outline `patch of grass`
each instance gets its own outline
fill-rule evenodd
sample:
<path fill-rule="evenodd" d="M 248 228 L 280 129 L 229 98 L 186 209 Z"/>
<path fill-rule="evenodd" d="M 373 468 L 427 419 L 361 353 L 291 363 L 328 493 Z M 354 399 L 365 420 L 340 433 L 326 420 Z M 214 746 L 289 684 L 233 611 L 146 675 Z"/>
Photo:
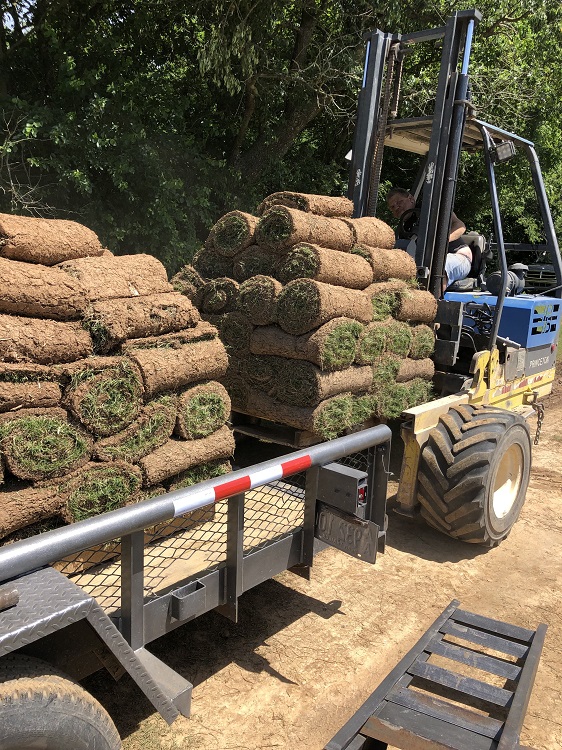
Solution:
<path fill-rule="evenodd" d="M 403 411 L 411 406 L 411 402 L 410 390 L 407 383 L 387 383 L 386 385 L 377 390 L 376 398 L 377 404 L 377 412 L 379 416 L 389 419 L 395 419 L 399 417 Z"/>
<path fill-rule="evenodd" d="M 383 355 L 373 366 L 373 383 L 375 387 L 383 387 L 389 383 L 394 383 L 400 366 L 400 358 L 389 355 Z"/>
<path fill-rule="evenodd" d="M 386 342 L 386 327 L 375 323 L 367 326 L 359 338 L 357 349 L 357 355 L 356 359 L 358 363 L 365 364 L 369 364 L 374 362 L 384 353 Z"/>
<path fill-rule="evenodd" d="M 409 356 L 414 359 L 423 359 L 429 357 L 431 357 L 434 352 L 435 342 L 435 336 L 434 332 L 429 326 L 423 325 L 417 325 L 412 330 L 412 342 Z"/>
<path fill-rule="evenodd" d="M 228 277 L 232 275 L 232 259 L 221 255 L 212 249 L 203 247 L 195 255 L 193 259 L 193 266 L 204 279 L 209 279 L 223 277 Z"/>
<path fill-rule="evenodd" d="M 88 313 L 81 323 L 82 327 L 90 334 L 93 342 L 94 350 L 98 352 L 104 351 L 110 338 L 110 334 L 103 321 L 93 313 Z"/>
<path fill-rule="evenodd" d="M 277 276 L 282 283 L 286 283 L 299 278 L 314 278 L 318 272 L 319 266 L 317 255 L 311 247 L 301 244 L 293 247 L 282 261 L 277 265 Z"/>
<path fill-rule="evenodd" d="M 214 228 L 212 234 L 215 247 L 224 253 L 233 254 L 250 238 L 250 229 L 246 220 L 242 216 L 235 215 L 227 215 L 218 220 Z"/>
<path fill-rule="evenodd" d="M 321 369 L 328 370 L 342 369 L 350 365 L 354 361 L 357 347 L 358 340 L 364 328 L 362 324 L 356 321 L 349 320 L 338 324 L 325 338 L 321 351 Z"/>
<path fill-rule="evenodd" d="M 113 459 L 134 463 L 161 445 L 164 437 L 168 438 L 174 428 L 176 413 L 176 402 L 171 396 L 164 396 L 152 402 L 146 407 L 151 413 L 144 418 L 140 417 L 137 430 L 127 438 L 117 445 L 108 445 L 104 447 L 104 453 L 108 454 Z"/>
<path fill-rule="evenodd" d="M 278 298 L 277 306 L 278 318 L 286 324 L 288 330 L 296 328 L 300 330 L 317 319 L 320 312 L 320 300 L 317 288 L 312 280 L 304 279 L 299 279 L 289 283 L 281 292 Z"/>
<path fill-rule="evenodd" d="M 353 398 L 351 394 L 343 394 L 343 395 L 332 398 L 320 409 L 314 423 L 315 432 L 327 440 L 333 439 L 342 434 L 352 424 L 353 404 Z"/>
<path fill-rule="evenodd" d="M 270 209 L 264 217 L 260 221 L 258 225 L 258 231 L 261 237 L 269 244 L 279 244 L 284 242 L 291 236 L 293 229 L 293 225 L 289 214 L 282 207 Z"/>
<path fill-rule="evenodd" d="M 404 385 L 407 385 L 409 390 L 408 409 L 434 400 L 436 397 L 433 391 L 432 384 L 431 382 L 420 378 L 415 378 Z"/>
<path fill-rule="evenodd" d="M 123 506 L 131 500 L 140 487 L 141 482 L 139 477 L 132 473 L 127 473 L 122 469 L 110 466 L 84 472 L 77 485 L 70 493 L 66 503 L 68 512 L 73 521 L 80 521 Z"/>
<path fill-rule="evenodd" d="M 407 356 L 412 344 L 413 335 L 412 334 L 412 329 L 408 324 L 394 321 L 386 327 L 386 352 L 404 357 Z"/>
<path fill-rule="evenodd" d="M 186 431 L 190 439 L 196 439 L 205 437 L 211 434 L 221 427 L 225 422 L 228 416 L 224 399 L 217 393 L 208 392 L 197 394 L 189 399 L 182 409 L 182 415 Z"/>
<path fill-rule="evenodd" d="M 374 295 L 371 299 L 373 310 L 373 321 L 382 321 L 393 316 L 398 306 L 399 296 L 397 292 L 388 291 L 390 292 L 381 292 Z"/>
<path fill-rule="evenodd" d="M 351 426 L 355 426 L 361 424 L 371 418 L 376 408 L 376 401 L 373 395 L 366 395 L 362 396 L 353 396 L 351 419 Z"/>
<path fill-rule="evenodd" d="M 241 315 L 235 313 L 226 315 L 220 326 L 220 337 L 227 351 L 238 352 L 249 351 L 250 339 L 253 329 L 252 324 Z"/>
<path fill-rule="evenodd" d="M 20 467 L 27 473 L 40 474 L 44 479 L 53 476 L 67 468 L 71 468 L 75 463 L 83 458 L 90 450 L 89 442 L 75 427 L 60 418 L 45 416 L 33 416 L 13 420 L 2 425 L 0 435 L 3 451 L 9 453 L 12 464 Z"/>

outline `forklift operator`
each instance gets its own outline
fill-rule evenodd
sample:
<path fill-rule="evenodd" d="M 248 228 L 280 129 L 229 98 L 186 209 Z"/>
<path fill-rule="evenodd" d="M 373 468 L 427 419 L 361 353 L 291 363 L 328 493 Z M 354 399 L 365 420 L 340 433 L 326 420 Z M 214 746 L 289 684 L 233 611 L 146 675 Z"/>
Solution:
<path fill-rule="evenodd" d="M 445 275 L 443 291 L 451 284 L 467 277 L 471 270 L 472 258 L 472 253 L 470 249 L 461 238 L 466 231 L 466 225 L 452 212 L 451 229 L 448 250 L 445 263 Z M 416 199 L 410 192 L 402 188 L 395 187 L 390 190 L 387 196 L 388 207 L 395 218 L 400 218 L 405 212 L 415 208 Z M 396 246 L 401 246 L 404 241 L 398 240 Z"/>

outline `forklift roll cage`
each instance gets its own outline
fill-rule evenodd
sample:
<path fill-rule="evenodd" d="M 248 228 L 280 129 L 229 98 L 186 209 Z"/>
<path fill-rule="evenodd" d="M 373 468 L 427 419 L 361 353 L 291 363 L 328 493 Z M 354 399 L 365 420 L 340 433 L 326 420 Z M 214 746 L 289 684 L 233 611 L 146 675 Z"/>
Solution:
<path fill-rule="evenodd" d="M 491 350 L 495 344 L 505 298 L 508 274 L 506 252 L 495 175 L 494 151 L 498 144 L 510 142 L 523 151 L 528 161 L 545 235 L 544 251 L 552 263 L 558 285 L 562 285 L 562 263 L 537 155 L 533 142 L 476 118 L 471 104 L 468 71 L 474 29 L 482 14 L 474 9 L 455 13 L 443 27 L 403 35 L 374 31 L 367 36 L 363 85 L 359 96 L 357 121 L 352 153 L 348 194 L 354 202 L 354 217 L 375 215 L 379 190 L 383 148 L 389 146 L 426 156 L 411 191 L 416 198 L 421 194 L 416 256 L 419 284 L 437 298 L 441 297 L 445 261 L 455 196 L 461 150 L 483 150 L 486 167 L 501 281 L 492 329 L 487 348 Z M 396 119 L 402 62 L 411 45 L 422 42 L 442 42 L 442 53 L 433 117 Z M 562 297 L 562 288 L 558 288 L 554 295 Z M 526 249 L 523 244 L 510 249 Z"/>

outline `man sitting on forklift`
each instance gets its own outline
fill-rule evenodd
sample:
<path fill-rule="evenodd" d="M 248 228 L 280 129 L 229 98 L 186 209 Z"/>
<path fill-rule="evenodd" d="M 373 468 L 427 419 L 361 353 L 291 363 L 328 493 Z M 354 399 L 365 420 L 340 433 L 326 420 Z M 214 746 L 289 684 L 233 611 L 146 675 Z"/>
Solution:
<path fill-rule="evenodd" d="M 448 286 L 456 281 L 466 278 L 470 273 L 472 261 L 472 253 L 470 249 L 461 238 L 466 231 L 466 225 L 452 212 L 451 225 L 451 231 L 449 237 L 449 245 L 445 263 L 445 278 L 443 282 L 443 293 Z M 416 199 L 410 192 L 402 188 L 394 187 L 389 192 L 387 196 L 387 204 L 394 217 L 399 219 L 408 211 L 412 211 L 416 204 Z M 399 238 L 394 246 L 411 250 L 412 243 Z M 412 214 L 412 224 L 416 219 Z"/>

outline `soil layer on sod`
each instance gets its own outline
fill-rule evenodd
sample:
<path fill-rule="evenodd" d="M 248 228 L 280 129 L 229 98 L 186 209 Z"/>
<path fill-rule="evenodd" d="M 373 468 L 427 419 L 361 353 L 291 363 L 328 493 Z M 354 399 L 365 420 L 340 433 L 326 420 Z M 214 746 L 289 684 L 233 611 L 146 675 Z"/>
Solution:
<path fill-rule="evenodd" d="M 199 292 L 197 296 L 197 306 L 200 312 L 207 314 L 220 314 L 231 312 L 236 309 L 239 293 L 239 284 L 231 278 L 224 277 L 211 280 L 206 283 Z"/>
<path fill-rule="evenodd" d="M 398 320 L 416 322 L 430 324 L 434 322 L 437 312 L 437 301 L 430 292 L 412 289 L 407 289 L 400 293 L 395 315 Z"/>
<path fill-rule="evenodd" d="M 92 340 L 89 334 L 79 323 L 37 319 L 5 315 L 0 314 L 0 358 L 5 362 L 33 362 L 41 364 L 48 364 L 73 361 L 87 356 L 93 353 L 93 347 Z"/>
<path fill-rule="evenodd" d="M 412 330 L 412 343 L 409 356 L 414 359 L 424 359 L 433 355 L 435 346 L 435 334 L 432 328 L 421 323 L 420 325 L 414 326 Z"/>
<path fill-rule="evenodd" d="M 270 253 L 257 245 L 253 245 L 241 252 L 233 259 L 232 274 L 234 278 L 240 283 L 258 275 L 265 275 L 269 276 L 274 274 L 276 261 L 276 256 Z"/>
<path fill-rule="evenodd" d="M 89 460 L 92 452 L 92 439 L 82 430 L 68 421 L 65 413 L 65 418 L 47 413 L 26 414 L 22 412 L 15 418 L 0 424 L 0 448 L 6 466 L 13 475 L 20 479 L 29 480 L 41 480 L 61 476 L 81 466 Z"/>
<path fill-rule="evenodd" d="M 192 265 L 186 265 L 171 278 L 170 282 L 175 290 L 185 295 L 195 304 L 197 304 L 198 292 L 206 284 L 198 272 Z"/>
<path fill-rule="evenodd" d="M 293 359 L 305 360 L 316 365 L 323 371 L 332 371 L 344 369 L 352 364 L 355 358 L 357 345 L 363 330 L 363 325 L 357 321 L 343 317 L 332 319 L 316 330 L 300 336 L 294 336 L 285 332 L 277 326 L 270 326 L 258 327 L 253 331 L 250 341 L 250 351 L 257 355 L 271 355 Z"/>
<path fill-rule="evenodd" d="M 190 384 L 207 379 L 220 379 L 226 372 L 228 364 L 228 357 L 224 346 L 218 338 L 213 340 L 196 342 L 184 345 L 177 349 L 162 349 L 158 348 L 129 350 L 128 355 L 140 368 L 146 392 L 149 397 L 167 391 L 177 391 Z"/>
<path fill-rule="evenodd" d="M 433 362 L 430 358 L 416 360 L 408 359 L 403 359 L 400 364 L 396 377 L 396 382 L 400 383 L 410 381 L 416 378 L 427 380 L 431 380 L 435 372 L 435 367 Z"/>
<path fill-rule="evenodd" d="M 298 193 L 287 191 L 280 191 L 272 194 L 266 197 L 258 207 L 257 212 L 259 217 L 275 206 L 282 206 L 328 217 L 351 217 L 353 212 L 353 202 L 347 198 L 342 196 L 329 196 L 312 194 Z"/>
<path fill-rule="evenodd" d="M 120 432 L 138 417 L 143 403 L 143 387 L 140 374 L 137 368 L 128 358 L 120 358 L 118 363 L 101 370 L 90 368 L 86 363 L 83 370 L 75 375 L 65 393 L 64 404 L 88 431 L 99 437 L 106 437 Z"/>
<path fill-rule="evenodd" d="M 276 206 L 265 213 L 259 221 L 255 235 L 257 243 L 266 249 L 280 253 L 299 242 L 310 242 L 325 247 L 343 251 L 350 251 L 354 243 L 354 237 L 352 229 L 344 222 L 348 220 L 319 216 L 280 206 Z"/>
<path fill-rule="evenodd" d="M 275 322 L 277 317 L 276 308 L 278 298 L 283 288 L 281 283 L 272 277 L 264 275 L 256 275 L 241 284 L 238 303 L 238 310 L 244 314 L 251 323 L 258 326 L 265 326 Z"/>
<path fill-rule="evenodd" d="M 372 271 L 372 277 L 371 281 L 377 282 L 386 281 L 391 278 L 403 280 L 409 280 L 415 278 L 416 274 L 416 265 L 414 259 L 404 251 L 399 249 L 386 249 L 361 245 L 355 245 L 350 254 L 357 255 L 369 263 Z"/>
<path fill-rule="evenodd" d="M 282 329 L 288 333 L 299 335 L 319 327 L 335 317 L 348 317 L 363 323 L 369 323 L 373 317 L 373 313 L 371 301 L 362 291 L 343 288 L 307 279 L 298 279 L 286 285 L 279 296 L 277 304 L 277 320 Z"/>
<path fill-rule="evenodd" d="M 215 381 L 199 384 L 181 393 L 179 397 L 177 422 L 175 431 L 178 436 L 184 440 L 193 440 L 206 437 L 216 431 L 224 425 L 230 414 L 231 404 L 227 390 L 222 384 Z"/>
<path fill-rule="evenodd" d="M 223 277 L 233 277 L 233 259 L 221 255 L 211 246 L 205 246 L 196 252 L 193 259 L 192 264 L 198 273 L 205 279 L 209 279 Z"/>
<path fill-rule="evenodd" d="M 88 299 L 93 301 L 142 296 L 171 292 L 173 288 L 168 281 L 166 270 L 160 261 L 148 254 L 137 254 L 121 256 L 104 256 L 100 258 L 85 258 L 60 264 L 59 268 L 80 282 Z"/>
<path fill-rule="evenodd" d="M 387 224 L 381 220 L 374 217 L 363 217 L 352 219 L 343 219 L 352 232 L 354 240 L 354 244 L 365 245 L 374 248 L 378 248 L 393 249 L 395 242 L 395 234 L 393 229 Z"/>
<path fill-rule="evenodd" d="M 61 399 L 61 389 L 59 384 L 49 381 L 27 382 L 0 382 L 0 412 L 23 408 L 41 408 L 59 406 Z"/>
<path fill-rule="evenodd" d="M 313 433 L 326 440 L 333 439 L 353 425 L 353 398 L 351 394 L 347 393 L 328 399 L 315 407 L 298 407 L 284 404 L 262 392 L 255 390 L 247 394 L 242 405 L 233 400 L 233 407 L 238 408 L 248 415 L 287 425 L 297 429 Z"/>
<path fill-rule="evenodd" d="M 72 221 L 64 220 L 36 218 L 0 214 L 0 256 L 11 259 L 50 266 L 67 260 L 89 256 L 100 256 L 104 250 L 95 233 L 86 227 Z"/>
<path fill-rule="evenodd" d="M 258 218 L 250 214 L 240 211 L 235 210 L 228 213 L 219 219 L 211 229 L 209 237 L 213 246 L 218 254 L 228 257 L 232 257 L 253 243 L 255 229 L 258 222 Z"/>
<path fill-rule="evenodd" d="M 309 243 L 299 243 L 291 248 L 277 265 L 276 270 L 276 275 L 283 284 L 299 278 L 311 278 L 329 284 L 356 289 L 364 289 L 373 282 L 373 272 L 369 263 L 366 259 L 357 254 L 344 253 L 340 251 L 322 247 Z"/>
<path fill-rule="evenodd" d="M 218 335 L 218 331 L 216 327 L 207 321 L 201 320 L 192 328 L 185 329 L 181 331 L 150 337 L 129 339 L 121 344 L 121 351 L 125 353 L 134 349 L 177 349 L 186 344 L 215 339 Z"/>
<path fill-rule="evenodd" d="M 170 438 L 175 427 L 177 416 L 177 398 L 175 394 L 161 397 L 150 402 L 143 407 L 138 418 L 123 431 L 110 437 L 97 441 L 94 446 L 94 455 L 98 460 L 105 461 L 121 460 L 130 463 L 136 463 L 143 457 L 162 445 Z"/>
<path fill-rule="evenodd" d="M 233 455 L 235 444 L 232 432 L 226 425 L 210 435 L 200 439 L 187 441 L 177 440 L 170 440 L 163 446 L 142 459 L 139 463 L 143 478 L 144 487 L 160 483 L 180 473 L 200 464 L 219 459 L 228 459 Z"/>
<path fill-rule="evenodd" d="M 158 335 L 178 331 L 195 326 L 201 318 L 198 311 L 187 297 L 177 292 L 172 292 L 132 298 L 104 300 L 92 303 L 83 324 L 91 335 L 95 350 L 102 353 L 110 351 L 127 339 Z"/>
<path fill-rule="evenodd" d="M 40 318 L 45 318 L 63 321 L 79 319 L 84 314 L 87 304 L 84 290 L 78 281 L 70 277 L 59 269 L 41 265 L 21 262 L 0 257 L 0 313 Z"/>

